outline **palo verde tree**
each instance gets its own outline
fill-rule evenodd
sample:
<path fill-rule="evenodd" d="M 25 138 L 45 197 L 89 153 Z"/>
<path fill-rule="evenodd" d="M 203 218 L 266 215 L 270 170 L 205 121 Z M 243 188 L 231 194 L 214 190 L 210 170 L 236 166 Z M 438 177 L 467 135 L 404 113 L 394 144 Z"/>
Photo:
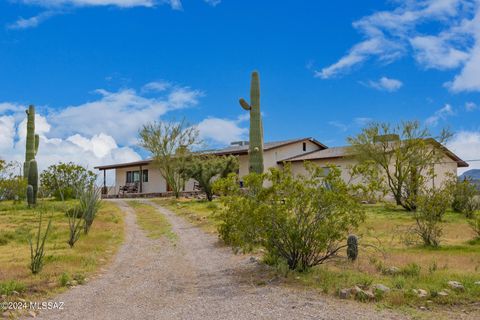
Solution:
<path fill-rule="evenodd" d="M 140 145 L 151 153 L 154 163 L 172 190 L 177 199 L 185 184 L 185 177 L 184 172 L 191 156 L 191 148 L 195 145 L 199 144 L 199 135 L 197 127 L 189 126 L 183 119 L 181 122 L 154 122 L 143 126 L 139 133 Z"/>
<path fill-rule="evenodd" d="M 224 178 L 230 173 L 238 171 L 238 159 L 234 156 L 218 156 L 207 154 L 200 154 L 192 156 L 184 171 L 186 178 L 191 178 L 197 181 L 202 191 L 205 192 L 208 201 L 213 201 L 213 195 L 212 184 L 215 177 Z"/>
<path fill-rule="evenodd" d="M 434 138 L 426 127 L 422 127 L 418 121 L 408 121 L 394 126 L 387 123 L 371 123 L 356 136 L 347 139 L 352 146 L 353 152 L 359 162 L 372 167 L 372 173 L 378 170 L 385 180 L 386 187 L 392 194 L 397 204 L 409 211 L 414 211 L 417 207 L 417 199 L 420 192 L 425 187 L 426 183 L 435 180 L 435 164 L 443 162 L 444 152 L 440 150 L 451 136 L 448 130 L 443 130 Z"/>

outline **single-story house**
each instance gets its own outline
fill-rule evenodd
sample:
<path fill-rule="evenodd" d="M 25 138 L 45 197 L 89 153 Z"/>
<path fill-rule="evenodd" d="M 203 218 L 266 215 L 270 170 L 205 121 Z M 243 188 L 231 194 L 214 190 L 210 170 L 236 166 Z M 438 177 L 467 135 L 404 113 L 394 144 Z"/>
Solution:
<path fill-rule="evenodd" d="M 287 162 L 291 163 L 293 174 L 299 174 L 304 173 L 303 162 L 310 161 L 322 167 L 334 165 L 340 168 L 342 172 L 342 178 L 346 181 L 350 181 L 349 169 L 356 161 L 349 147 L 334 147 L 330 148 L 313 138 L 302 138 L 282 141 L 264 143 L 264 166 L 266 171 L 270 168 L 283 166 Z M 136 195 L 158 195 L 167 194 L 171 190 L 159 171 L 154 165 L 152 159 L 140 161 L 100 166 L 94 168 L 103 171 L 105 192 L 109 196 Z M 442 145 L 441 149 L 444 153 L 444 160 L 434 165 L 436 176 L 432 184 L 439 185 L 448 178 L 449 174 L 457 174 L 457 167 L 468 167 L 467 163 Z M 248 172 L 248 141 L 238 141 L 223 149 L 206 151 L 206 153 L 217 155 L 236 155 L 239 160 L 239 177 L 245 176 Z M 111 187 L 105 187 L 106 170 L 115 170 L 115 184 Z M 196 183 L 193 179 L 185 184 L 184 192 L 191 192 L 196 190 Z"/>

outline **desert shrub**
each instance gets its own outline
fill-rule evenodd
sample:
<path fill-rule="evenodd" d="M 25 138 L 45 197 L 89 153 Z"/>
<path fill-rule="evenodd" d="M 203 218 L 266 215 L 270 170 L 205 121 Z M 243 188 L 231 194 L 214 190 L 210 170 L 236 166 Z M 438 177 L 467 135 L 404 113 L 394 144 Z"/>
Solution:
<path fill-rule="evenodd" d="M 20 202 L 26 198 L 26 194 L 27 182 L 21 174 L 21 165 L 17 162 L 4 162 L 0 169 L 0 200 L 12 200 L 16 202 Z"/>
<path fill-rule="evenodd" d="M 80 238 L 81 232 L 84 228 L 84 221 L 80 212 L 79 214 L 80 207 L 76 206 L 72 209 L 74 210 L 69 210 L 67 211 L 69 231 L 69 238 L 67 242 L 72 249 L 78 240 Z"/>
<path fill-rule="evenodd" d="M 24 283 L 14 280 L 10 280 L 5 282 L 0 282 L 0 295 L 7 295 L 5 296 L 11 295 L 15 292 L 21 293 L 26 290 L 26 286 Z"/>
<path fill-rule="evenodd" d="M 454 188 L 454 195 L 452 205 L 453 210 L 457 212 L 465 214 L 466 217 L 471 218 L 476 210 L 480 209 L 480 205 L 479 201 L 476 197 L 477 193 L 476 186 L 469 181 L 465 179 L 465 180 L 457 182 Z"/>
<path fill-rule="evenodd" d="M 248 250 L 257 246 L 264 247 L 271 261 L 286 261 L 290 269 L 302 271 L 335 257 L 340 249 L 347 247 L 344 243 L 349 232 L 364 220 L 364 213 L 361 207 L 349 193 L 349 188 L 340 177 L 339 168 L 331 167 L 326 177 L 323 169 L 308 163 L 304 166 L 308 173 L 304 175 L 293 176 L 289 165 L 282 169 L 272 169 L 266 174 L 250 174 L 244 177 L 245 190 L 241 190 L 235 174 L 215 182 L 215 190 L 224 196 L 219 199 L 223 205 L 217 213 L 220 224 L 218 230 L 221 238 L 227 243 Z"/>
<path fill-rule="evenodd" d="M 447 186 L 437 189 L 435 188 L 427 189 L 423 194 L 418 197 L 418 209 L 413 214 L 416 223 L 413 228 L 413 231 L 422 239 L 424 246 L 431 246 L 435 247 L 439 246 L 442 233 L 442 229 L 441 222 L 444 215 L 451 204 L 452 199 L 451 194 L 451 188 Z"/>
<path fill-rule="evenodd" d="M 80 192 L 79 201 L 79 206 L 77 210 L 81 212 L 81 216 L 84 221 L 83 227 L 84 225 L 84 233 L 87 234 L 92 224 L 101 205 L 101 188 L 89 187 Z"/>
<path fill-rule="evenodd" d="M 93 172 L 79 165 L 70 162 L 68 163 L 60 163 L 50 166 L 40 174 L 40 182 L 42 191 L 45 196 L 52 196 L 59 200 L 65 200 L 75 198 L 78 196 L 77 191 L 79 185 L 87 185 L 92 187 L 97 177 Z"/>
<path fill-rule="evenodd" d="M 68 273 L 64 272 L 63 272 L 60 277 L 59 281 L 61 286 L 64 287 L 68 285 L 71 279 Z"/>
<path fill-rule="evenodd" d="M 480 214 L 475 214 L 477 215 L 474 215 L 473 219 L 469 220 L 469 224 L 471 228 L 474 232 L 476 237 L 476 239 L 480 239 Z"/>
<path fill-rule="evenodd" d="M 36 274 L 40 272 L 43 266 L 44 262 L 44 249 L 45 243 L 51 228 L 52 218 L 49 219 L 47 227 L 42 236 L 42 226 L 43 210 L 41 210 L 39 214 L 38 228 L 37 233 L 34 240 L 33 235 L 29 235 L 28 240 L 30 247 L 31 256 L 30 269 L 33 274 Z"/>
<path fill-rule="evenodd" d="M 410 263 L 400 269 L 400 274 L 404 276 L 411 277 L 418 277 L 420 274 L 421 268 L 418 264 L 414 263 Z"/>

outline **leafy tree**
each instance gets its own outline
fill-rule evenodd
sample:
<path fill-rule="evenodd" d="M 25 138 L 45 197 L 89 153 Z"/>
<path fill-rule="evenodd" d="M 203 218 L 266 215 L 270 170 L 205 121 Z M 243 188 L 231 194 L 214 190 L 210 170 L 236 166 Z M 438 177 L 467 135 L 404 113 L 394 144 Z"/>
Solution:
<path fill-rule="evenodd" d="M 442 234 L 442 228 L 441 223 L 444 215 L 451 204 L 452 200 L 452 194 L 451 185 L 447 184 L 441 188 L 432 188 L 428 189 L 418 196 L 418 209 L 413 214 L 416 224 L 413 229 L 416 234 L 422 239 L 424 245 L 436 247 L 440 245 L 440 238 Z"/>
<path fill-rule="evenodd" d="M 25 199 L 25 189 L 27 188 L 27 184 L 26 179 L 24 179 L 21 173 L 21 164 L 17 162 L 6 162 L 0 159 L 0 200 L 8 200 L 21 201 Z"/>
<path fill-rule="evenodd" d="M 220 199 L 223 205 L 217 215 L 220 221 L 219 232 L 222 239 L 228 243 L 247 250 L 257 246 L 264 246 L 269 261 L 280 263 L 285 260 L 290 269 L 305 270 L 335 257 L 339 250 L 346 247 L 345 241 L 349 232 L 364 220 L 364 212 L 360 205 L 349 193 L 349 188 L 340 176 L 340 171 L 332 166 L 326 177 L 322 169 L 312 164 L 306 163 L 307 175 L 292 175 L 289 164 L 283 169 L 272 168 L 268 173 L 260 174 L 252 173 L 244 177 L 246 190 L 241 190 L 234 174 L 215 182 L 215 190 L 223 195 Z"/>
<path fill-rule="evenodd" d="M 94 184 L 97 177 L 95 173 L 81 166 L 71 162 L 67 163 L 61 163 L 50 166 L 40 174 L 41 189 L 45 196 L 52 196 L 59 200 L 65 200 L 77 197 L 77 191 L 78 185 L 85 185 L 93 187 Z"/>
<path fill-rule="evenodd" d="M 477 196 L 478 192 L 475 185 L 468 180 L 466 178 L 465 180 L 457 182 L 454 188 L 454 197 L 452 207 L 456 212 L 463 213 L 468 218 L 472 218 L 476 210 L 480 209 L 480 205 Z"/>
<path fill-rule="evenodd" d="M 213 201 L 213 194 L 212 185 L 214 178 L 218 177 L 221 178 L 225 178 L 229 173 L 236 172 L 238 168 L 238 159 L 234 156 L 219 156 L 204 154 L 200 154 L 192 157 L 186 166 L 184 173 L 187 178 L 195 179 L 199 184 L 201 190 L 205 192 L 208 201 Z"/>
<path fill-rule="evenodd" d="M 139 133 L 141 146 L 150 152 L 154 160 L 154 163 L 161 173 L 172 190 L 177 199 L 185 184 L 185 177 L 183 173 L 191 156 L 191 148 L 195 145 L 199 143 L 198 132 L 197 128 L 187 125 L 184 119 L 178 123 L 156 122 L 144 125 Z"/>
<path fill-rule="evenodd" d="M 348 183 L 351 187 L 352 194 L 360 201 L 366 201 L 369 203 L 375 203 L 382 200 L 388 192 L 388 190 L 385 185 L 385 179 L 382 175 L 378 167 L 372 161 L 366 160 L 350 167 L 350 174 L 351 179 Z"/>
<path fill-rule="evenodd" d="M 451 136 L 450 132 L 443 130 L 438 137 L 433 138 L 428 129 L 421 126 L 418 121 L 410 121 L 394 126 L 387 123 L 370 123 L 358 136 L 347 138 L 359 162 L 372 167 L 376 167 L 385 179 L 385 184 L 394 197 L 397 204 L 409 211 L 414 211 L 417 207 L 417 197 L 426 184 L 435 177 L 434 164 L 441 162 L 445 152 L 439 151 L 441 147 Z"/>

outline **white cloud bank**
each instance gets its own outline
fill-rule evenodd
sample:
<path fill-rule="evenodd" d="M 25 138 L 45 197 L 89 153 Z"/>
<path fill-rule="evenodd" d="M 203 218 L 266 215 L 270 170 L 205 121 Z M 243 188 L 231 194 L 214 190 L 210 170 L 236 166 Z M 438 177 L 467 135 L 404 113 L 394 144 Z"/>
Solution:
<path fill-rule="evenodd" d="M 459 131 L 448 144 L 447 147 L 464 160 L 476 160 L 480 159 L 480 131 Z M 458 171 L 461 173 L 467 170 L 474 169 L 480 169 L 480 161 L 471 161 L 468 168 L 462 169 Z"/>
<path fill-rule="evenodd" d="M 98 165 L 136 161 L 142 158 L 136 150 L 138 131 L 143 124 L 156 120 L 161 122 L 163 116 L 172 111 L 196 106 L 203 94 L 201 91 L 179 86 L 169 85 L 168 89 L 156 93 L 155 97 L 146 97 L 129 88 L 114 92 L 103 90 L 95 90 L 101 96 L 96 100 L 55 110 L 42 107 L 37 108 L 36 121 L 36 132 L 40 137 L 40 146 L 37 158 L 41 170 L 54 163 L 71 161 L 92 168 Z M 0 159 L 23 162 L 25 152 L 26 120 L 24 110 L 28 107 L 15 103 L 0 103 Z M 245 139 L 247 129 L 241 127 L 242 119 L 222 119 L 210 117 L 198 123 L 200 135 L 209 146 L 225 145 L 234 140 Z"/>
<path fill-rule="evenodd" d="M 344 74 L 370 59 L 374 58 L 385 64 L 391 63 L 408 54 L 412 55 L 422 69 L 431 69 L 446 70 L 459 69 L 460 71 L 446 86 L 454 92 L 469 91 L 480 91 L 480 33 L 480 0 L 422 0 L 420 1 L 395 1 L 398 5 L 393 10 L 376 12 L 353 23 L 354 27 L 363 35 L 364 40 L 352 46 L 345 55 L 336 62 L 315 72 L 315 76 L 326 79 Z M 428 23 L 436 25 L 428 34 L 425 27 Z"/>
<path fill-rule="evenodd" d="M 106 6 L 122 8 L 131 8 L 138 7 L 153 8 L 162 5 L 167 5 L 174 10 L 183 10 L 182 0 L 15 0 L 13 1 L 22 4 L 44 8 L 47 10 L 29 18 L 20 17 L 14 22 L 7 25 L 7 29 L 21 29 L 34 28 L 46 20 L 56 15 L 63 14 L 63 13 L 75 8 L 86 7 L 106 7 Z M 204 0 L 205 3 L 213 7 L 214 7 L 221 3 L 221 0 Z"/>

